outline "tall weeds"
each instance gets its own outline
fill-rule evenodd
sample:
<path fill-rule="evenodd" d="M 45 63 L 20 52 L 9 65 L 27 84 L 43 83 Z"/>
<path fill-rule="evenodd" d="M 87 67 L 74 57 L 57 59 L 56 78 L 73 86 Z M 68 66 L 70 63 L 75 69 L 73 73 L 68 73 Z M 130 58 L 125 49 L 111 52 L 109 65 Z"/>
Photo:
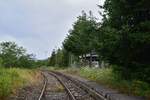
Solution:
<path fill-rule="evenodd" d="M 35 73 L 34 71 L 30 70 L 23 69 L 13 68 L 10 69 L 0 68 L 0 100 L 2 100 L 7 97 L 11 95 L 11 94 L 15 94 L 17 91 L 17 89 L 29 84 L 33 82 L 34 81 Z"/>
<path fill-rule="evenodd" d="M 98 69 L 96 68 L 81 68 L 80 72 L 79 70 L 80 76 L 81 76 L 85 77 L 89 79 L 97 82 L 104 85 L 108 86 L 108 87 L 116 89 L 121 92 L 126 93 L 130 95 L 132 94 L 133 95 L 144 96 L 150 98 L 150 84 L 148 84 L 148 83 L 137 80 L 126 80 L 120 79 L 122 78 L 118 76 L 120 75 L 116 75 L 111 68 Z"/>

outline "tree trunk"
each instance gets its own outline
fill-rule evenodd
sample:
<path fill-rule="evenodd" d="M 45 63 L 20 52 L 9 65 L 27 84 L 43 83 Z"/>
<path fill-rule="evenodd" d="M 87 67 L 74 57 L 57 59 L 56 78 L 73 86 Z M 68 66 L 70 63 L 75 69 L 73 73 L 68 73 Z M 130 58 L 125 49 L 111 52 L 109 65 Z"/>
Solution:
<path fill-rule="evenodd" d="M 92 52 L 90 52 L 90 56 L 89 67 L 92 67 Z"/>

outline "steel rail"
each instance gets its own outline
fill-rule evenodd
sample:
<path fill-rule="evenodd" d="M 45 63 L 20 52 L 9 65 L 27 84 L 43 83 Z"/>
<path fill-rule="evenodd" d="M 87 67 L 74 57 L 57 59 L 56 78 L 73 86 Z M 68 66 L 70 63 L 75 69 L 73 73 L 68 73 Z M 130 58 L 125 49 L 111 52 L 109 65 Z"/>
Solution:
<path fill-rule="evenodd" d="M 45 75 L 42 73 L 42 74 L 44 78 L 44 84 L 42 88 L 42 90 L 39 97 L 38 96 L 38 100 L 41 100 L 44 94 L 44 92 L 46 88 L 47 83 L 47 79 Z"/>
<path fill-rule="evenodd" d="M 75 98 L 69 89 L 66 85 L 61 79 L 59 76 L 52 72 L 49 72 L 49 74 L 50 74 L 56 78 L 64 87 L 68 93 L 72 100 L 77 100 Z"/>
<path fill-rule="evenodd" d="M 51 73 L 52 73 L 63 76 L 64 77 L 68 79 L 69 80 L 70 80 L 75 83 L 75 84 L 80 86 L 84 89 L 90 94 L 94 97 L 97 99 L 95 100 L 107 100 L 103 95 L 99 93 L 95 90 L 91 88 L 84 83 L 76 79 L 70 77 L 59 72 L 52 71 Z"/>

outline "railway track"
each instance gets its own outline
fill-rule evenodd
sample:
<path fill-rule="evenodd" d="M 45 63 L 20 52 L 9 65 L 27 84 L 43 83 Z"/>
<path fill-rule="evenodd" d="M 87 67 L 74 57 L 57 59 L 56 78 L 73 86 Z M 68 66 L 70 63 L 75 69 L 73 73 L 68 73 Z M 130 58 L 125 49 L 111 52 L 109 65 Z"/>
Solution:
<path fill-rule="evenodd" d="M 67 94 L 66 94 L 68 98 L 66 99 L 56 99 L 59 100 L 106 100 L 106 98 L 104 97 L 95 90 L 94 90 L 88 86 L 84 83 L 79 81 L 79 80 L 74 79 L 69 76 L 63 74 L 59 72 L 53 72 L 55 71 L 49 72 L 47 71 L 45 72 L 56 78 L 64 88 Z M 43 98 L 45 93 L 44 93 L 46 90 L 47 84 L 48 80 L 47 82 L 47 78 L 43 73 L 44 77 L 44 81 L 43 88 L 39 97 L 38 100 L 46 100 Z"/>
<path fill-rule="evenodd" d="M 42 74 L 44 78 L 44 83 L 42 89 L 42 90 L 39 97 L 38 96 L 38 100 L 42 100 L 42 98 L 44 95 L 45 89 L 46 91 L 46 86 L 48 81 L 45 75 L 42 73 Z"/>

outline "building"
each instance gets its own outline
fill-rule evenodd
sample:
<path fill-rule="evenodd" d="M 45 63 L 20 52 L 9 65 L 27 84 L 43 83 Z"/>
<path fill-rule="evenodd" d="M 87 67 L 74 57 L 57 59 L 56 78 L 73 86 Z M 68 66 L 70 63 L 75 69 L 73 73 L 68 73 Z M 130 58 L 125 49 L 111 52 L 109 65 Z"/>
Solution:
<path fill-rule="evenodd" d="M 83 66 L 94 67 L 99 67 L 100 63 L 99 65 L 99 56 L 95 53 L 90 53 L 92 54 L 87 54 L 83 56 L 78 57 L 80 58 L 80 62 L 81 62 L 85 65 Z"/>
<path fill-rule="evenodd" d="M 109 63 L 104 62 L 104 61 L 99 58 L 99 55 L 94 52 L 93 53 L 80 56 L 78 58 L 72 55 L 70 58 L 70 66 L 75 67 L 92 67 L 99 68 L 97 67 L 101 68 L 104 68 L 109 66 Z"/>

